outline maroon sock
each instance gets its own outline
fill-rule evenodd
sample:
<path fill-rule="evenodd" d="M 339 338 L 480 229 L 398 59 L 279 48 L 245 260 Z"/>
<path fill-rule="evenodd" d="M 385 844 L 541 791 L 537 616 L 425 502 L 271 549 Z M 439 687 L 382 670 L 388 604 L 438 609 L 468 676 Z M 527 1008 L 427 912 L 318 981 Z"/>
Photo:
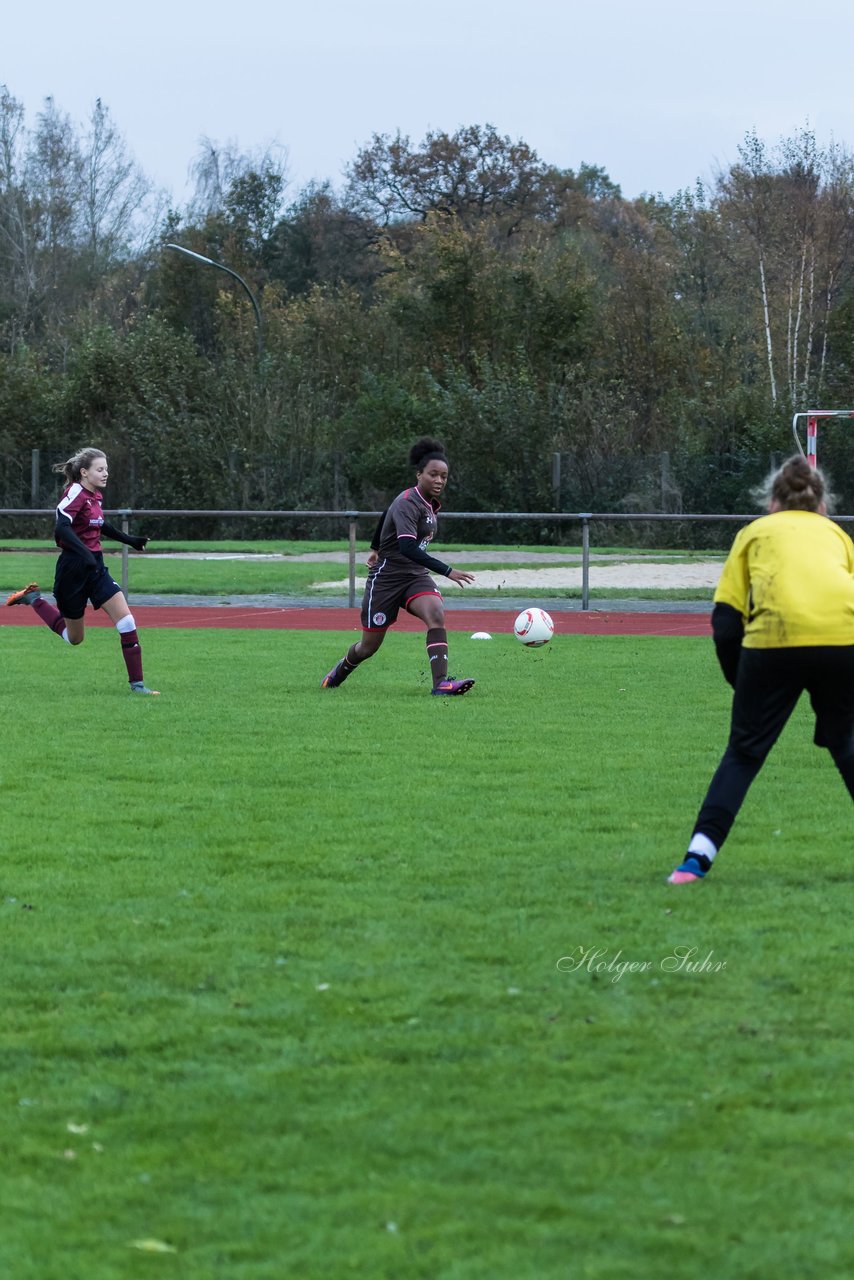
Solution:
<path fill-rule="evenodd" d="M 141 651 L 137 630 L 134 630 L 120 634 L 122 653 L 127 669 L 130 682 L 141 682 L 143 678 Z"/>
<path fill-rule="evenodd" d="M 448 656 L 447 633 L 445 628 L 432 628 L 427 630 L 426 642 L 430 666 L 433 688 L 447 678 L 448 666 Z"/>
<path fill-rule="evenodd" d="M 66 620 L 57 608 L 40 596 L 31 606 L 45 624 L 60 637 L 66 626 Z"/>

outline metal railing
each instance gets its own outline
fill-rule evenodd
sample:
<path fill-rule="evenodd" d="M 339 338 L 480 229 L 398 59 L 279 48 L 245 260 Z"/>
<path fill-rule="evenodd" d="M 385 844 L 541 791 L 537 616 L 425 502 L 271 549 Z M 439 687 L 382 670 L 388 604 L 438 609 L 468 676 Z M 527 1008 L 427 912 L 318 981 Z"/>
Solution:
<path fill-rule="evenodd" d="M 582 610 L 590 610 L 590 523 L 748 523 L 758 517 L 759 512 L 748 514 L 701 514 L 557 512 L 453 512 L 442 513 L 442 523 L 458 520 L 504 522 L 534 520 L 551 524 L 576 524 L 581 526 Z M 104 514 L 120 517 L 122 531 L 128 533 L 131 519 L 175 518 L 242 519 L 313 519 L 346 522 L 348 550 L 348 605 L 353 608 L 356 603 L 356 531 L 359 520 L 377 520 L 381 512 L 377 510 L 312 511 L 308 510 L 197 510 L 112 508 Z M 21 519 L 54 515 L 56 508 L 0 508 L 0 517 L 17 517 Z M 129 593 L 129 567 L 128 546 L 122 545 L 121 587 L 126 597 Z M 833 516 L 834 521 L 843 524 L 854 522 L 854 516 Z"/>

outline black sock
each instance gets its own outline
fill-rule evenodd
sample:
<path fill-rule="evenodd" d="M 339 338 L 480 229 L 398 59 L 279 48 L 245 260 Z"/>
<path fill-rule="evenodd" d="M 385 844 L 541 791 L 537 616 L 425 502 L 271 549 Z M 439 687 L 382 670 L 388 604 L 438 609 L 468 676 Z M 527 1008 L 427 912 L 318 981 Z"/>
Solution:
<path fill-rule="evenodd" d="M 364 659 L 359 657 L 356 653 L 357 644 L 353 644 L 350 648 L 342 660 L 342 664 L 348 674 L 358 666 Z"/>
<path fill-rule="evenodd" d="M 712 861 L 706 855 L 694 852 L 689 852 L 686 856 L 685 861 L 692 859 L 697 862 L 701 870 L 706 873 L 711 869 Z"/>

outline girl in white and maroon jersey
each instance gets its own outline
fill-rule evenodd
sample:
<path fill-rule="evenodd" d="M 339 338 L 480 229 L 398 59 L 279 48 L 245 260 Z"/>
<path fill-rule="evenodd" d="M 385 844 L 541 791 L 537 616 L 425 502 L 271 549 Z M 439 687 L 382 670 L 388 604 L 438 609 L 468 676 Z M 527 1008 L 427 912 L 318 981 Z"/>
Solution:
<path fill-rule="evenodd" d="M 427 627 L 426 640 L 434 696 L 456 696 L 466 694 L 475 680 L 448 678 L 448 647 L 442 596 L 427 570 L 442 575 L 464 587 L 474 581 L 473 574 L 455 569 L 427 553 L 427 548 L 435 534 L 440 497 L 447 483 L 449 468 L 443 444 L 425 436 L 412 447 L 408 460 L 416 470 L 416 485 L 397 496 L 382 517 L 374 537 L 361 613 L 362 637 L 324 678 L 322 688 L 338 688 L 358 665 L 376 653 L 402 608 L 423 621 Z"/>
<path fill-rule="evenodd" d="M 85 638 L 84 612 L 88 600 L 96 609 L 102 608 L 118 631 L 132 693 L 157 695 L 144 684 L 140 646 L 135 621 L 119 585 L 113 580 L 104 564 L 101 542 L 102 535 L 126 544 L 137 550 L 143 550 L 149 539 L 126 534 L 105 521 L 100 498 L 108 479 L 107 459 L 101 450 L 87 447 L 53 469 L 66 477 L 66 483 L 56 509 L 55 540 L 60 550 L 55 572 L 54 593 L 58 609 L 41 596 L 38 584 L 32 583 L 7 598 L 6 605 L 29 604 L 49 628 L 71 645 L 79 645 Z"/>

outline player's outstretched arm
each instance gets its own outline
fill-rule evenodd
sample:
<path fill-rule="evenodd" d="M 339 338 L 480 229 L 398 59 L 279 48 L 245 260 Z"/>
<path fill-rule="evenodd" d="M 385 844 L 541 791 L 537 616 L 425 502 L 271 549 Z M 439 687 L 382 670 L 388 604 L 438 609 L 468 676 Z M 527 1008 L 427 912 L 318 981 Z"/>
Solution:
<path fill-rule="evenodd" d="M 134 549 L 140 551 L 144 550 L 149 540 L 148 536 L 142 536 L 127 534 L 109 523 L 105 522 L 101 529 L 102 535 L 110 539 L 132 547 Z"/>

